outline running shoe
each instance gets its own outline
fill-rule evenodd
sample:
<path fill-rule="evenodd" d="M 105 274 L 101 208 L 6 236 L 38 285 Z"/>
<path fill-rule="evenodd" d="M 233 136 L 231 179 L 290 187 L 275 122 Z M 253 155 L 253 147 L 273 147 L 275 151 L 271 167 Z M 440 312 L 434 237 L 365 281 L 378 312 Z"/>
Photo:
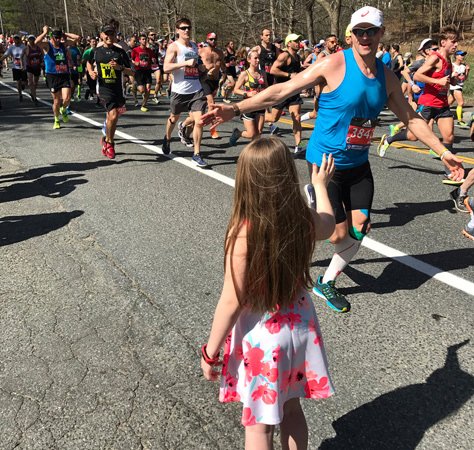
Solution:
<path fill-rule="evenodd" d="M 304 187 L 304 191 L 306 195 L 308 207 L 312 209 L 316 209 L 316 197 L 314 187 L 312 184 L 306 184 Z"/>
<path fill-rule="evenodd" d="M 296 155 L 298 155 L 304 153 L 306 150 L 306 148 L 302 146 L 298 145 L 296 145 L 293 150 L 292 153 Z"/>
<path fill-rule="evenodd" d="M 134 107 L 138 107 L 139 103 L 138 100 L 135 99 L 134 103 Z"/>
<path fill-rule="evenodd" d="M 114 144 L 112 143 L 106 142 L 105 149 L 105 156 L 110 159 L 114 159 L 115 157 L 115 151 Z"/>
<path fill-rule="evenodd" d="M 149 111 L 149 109 L 147 107 L 143 106 L 140 108 L 141 112 L 145 112 L 145 113 Z"/>
<path fill-rule="evenodd" d="M 163 154 L 167 155 L 170 154 L 170 143 L 166 137 L 166 135 L 163 139 L 162 146 L 162 150 Z"/>
<path fill-rule="evenodd" d="M 68 117 L 66 109 L 64 107 L 60 107 L 60 112 L 63 122 L 65 123 L 69 122 L 69 117 Z"/>
<path fill-rule="evenodd" d="M 434 151 L 431 149 L 429 149 L 429 154 L 435 159 L 441 160 L 439 159 L 441 159 L 439 155 Z"/>
<path fill-rule="evenodd" d="M 53 129 L 60 129 L 60 125 L 59 118 L 54 120 Z"/>
<path fill-rule="evenodd" d="M 455 186 L 459 186 L 464 183 L 465 179 L 460 179 L 462 180 L 456 181 L 451 179 L 446 175 L 444 175 L 444 177 L 442 181 L 443 184 L 448 185 Z"/>
<path fill-rule="evenodd" d="M 65 109 L 67 115 L 72 115 L 72 111 L 71 111 L 69 106 L 65 108 Z"/>
<path fill-rule="evenodd" d="M 154 104 L 158 105 L 160 103 L 158 98 L 157 97 L 153 97 L 153 98 L 152 100 Z"/>
<path fill-rule="evenodd" d="M 219 139 L 219 137 L 220 137 L 218 132 L 215 126 L 214 128 L 210 128 L 210 134 L 213 140 L 214 139 Z"/>
<path fill-rule="evenodd" d="M 239 138 L 240 138 L 241 134 L 238 128 L 234 128 L 229 140 L 229 144 L 232 146 L 234 146 L 236 145 Z"/>
<path fill-rule="evenodd" d="M 469 213 L 469 211 L 466 206 L 465 203 L 465 199 L 469 196 L 465 195 L 460 195 L 460 188 L 457 188 L 450 192 L 450 196 L 453 201 L 456 210 L 460 212 Z"/>
<path fill-rule="evenodd" d="M 101 146 L 102 155 L 107 156 L 107 143 L 104 136 L 101 136 L 100 140 Z"/>
<path fill-rule="evenodd" d="M 384 134 L 381 139 L 379 144 L 377 148 L 377 153 L 380 157 L 384 157 L 386 152 L 390 146 L 390 145 L 387 141 L 387 136 L 388 135 Z"/>
<path fill-rule="evenodd" d="M 398 133 L 399 129 L 397 125 L 389 125 L 390 135 L 391 136 L 393 136 Z"/>
<path fill-rule="evenodd" d="M 183 126 L 183 122 L 179 122 L 178 125 L 178 137 L 179 137 L 182 144 L 183 144 L 187 147 L 193 147 L 194 145 L 192 138 L 188 137 L 186 134 L 186 128 L 187 127 Z"/>
<path fill-rule="evenodd" d="M 198 167 L 207 167 L 207 163 L 203 160 L 200 154 L 201 153 L 198 153 L 193 155 L 192 160 Z"/>
<path fill-rule="evenodd" d="M 466 128 L 468 127 L 468 124 L 466 122 L 462 121 L 457 121 L 457 124 L 459 127 Z"/>
<path fill-rule="evenodd" d="M 467 210 L 471 215 L 472 218 L 473 216 L 474 200 L 474 198 L 465 197 L 464 204 Z M 473 240 L 474 242 L 474 228 L 469 227 L 469 224 L 466 224 L 466 225 L 462 231 L 462 234 L 469 239 Z"/>
<path fill-rule="evenodd" d="M 232 103 L 230 102 L 232 101 L 226 98 L 224 98 L 223 101 L 224 103 L 228 104 Z"/>
<path fill-rule="evenodd" d="M 270 133 L 271 135 L 275 135 L 278 134 L 279 131 L 279 127 L 273 124 L 271 124 L 269 128 L 270 128 Z"/>
<path fill-rule="evenodd" d="M 334 310 L 341 313 L 348 312 L 350 311 L 351 306 L 343 294 L 341 294 L 335 286 L 335 280 L 331 280 L 326 283 L 322 282 L 323 277 L 319 276 L 317 280 L 316 284 L 313 288 L 313 292 L 320 297 L 326 300 L 327 305 Z"/>

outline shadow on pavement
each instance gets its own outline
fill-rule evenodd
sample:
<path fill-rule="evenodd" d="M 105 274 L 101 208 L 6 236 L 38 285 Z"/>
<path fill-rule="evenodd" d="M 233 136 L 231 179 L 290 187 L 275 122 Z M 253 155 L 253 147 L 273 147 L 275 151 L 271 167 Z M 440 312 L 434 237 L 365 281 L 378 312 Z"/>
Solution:
<path fill-rule="evenodd" d="M 391 227 L 403 226 L 412 221 L 417 217 L 436 213 L 441 211 L 448 210 L 454 213 L 455 211 L 452 200 L 446 200 L 444 201 L 426 202 L 406 203 L 394 203 L 394 206 L 383 209 L 372 209 L 370 213 L 375 214 L 389 215 L 389 220 L 386 222 L 374 221 L 371 226 L 373 229 Z"/>
<path fill-rule="evenodd" d="M 413 258 L 433 266 L 439 268 L 439 272 L 457 270 L 470 267 L 472 264 L 472 257 L 473 251 L 471 247 L 463 249 L 451 250 L 425 254 L 390 258 L 385 257 L 373 259 L 359 259 L 351 262 L 350 266 L 346 267 L 344 273 L 357 284 L 357 286 L 339 289 L 346 295 L 360 293 L 372 292 L 378 294 L 385 294 L 400 291 L 409 291 L 417 289 L 432 277 L 411 268 L 404 264 L 400 264 L 404 259 Z M 355 269 L 356 264 L 381 263 L 388 262 L 380 275 L 374 276 Z"/>
<path fill-rule="evenodd" d="M 44 235 L 50 232 L 58 229 L 66 225 L 72 220 L 82 215 L 84 211 L 78 210 L 69 212 L 49 213 L 35 215 L 17 216 L 9 216 L 0 218 L 0 246 L 5 246 L 24 241 L 33 237 Z"/>
<path fill-rule="evenodd" d="M 88 181 L 84 179 L 76 179 L 84 175 L 82 174 L 69 174 L 71 175 L 55 176 L 49 176 L 40 178 L 33 181 L 26 182 L 14 183 L 6 187 L 0 189 L 0 203 L 4 203 L 33 197 L 39 195 L 45 196 L 51 198 L 58 198 L 67 195 L 76 189 L 76 185 L 88 183 Z"/>
<path fill-rule="evenodd" d="M 346 414 L 333 422 L 333 427 L 336 432 L 336 436 L 323 442 L 318 450 L 340 450 L 344 449 L 371 450 L 414 450 L 423 438 L 425 432 L 435 424 L 461 408 L 474 394 L 474 377 L 461 369 L 458 358 L 457 351 L 462 347 L 468 344 L 470 340 L 448 347 L 446 360 L 444 366 L 434 371 L 424 383 L 414 384 L 399 388 L 382 395 Z"/>
<path fill-rule="evenodd" d="M 444 174 L 444 172 L 441 167 L 440 170 L 435 170 L 431 169 L 423 168 L 419 166 L 412 166 L 401 164 L 402 165 L 390 166 L 388 168 L 389 170 L 394 169 L 405 169 L 423 173 L 431 174 L 436 175 L 440 175 Z"/>

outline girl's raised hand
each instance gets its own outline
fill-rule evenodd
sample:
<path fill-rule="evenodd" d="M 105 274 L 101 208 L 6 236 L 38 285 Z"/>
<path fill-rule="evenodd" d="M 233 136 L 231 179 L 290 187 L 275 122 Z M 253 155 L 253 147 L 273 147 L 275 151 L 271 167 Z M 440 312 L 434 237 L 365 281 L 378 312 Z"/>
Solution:
<path fill-rule="evenodd" d="M 335 168 L 334 161 L 331 153 L 326 161 L 326 154 L 323 154 L 321 166 L 318 170 L 317 164 L 313 164 L 312 179 L 312 185 L 318 185 L 318 184 L 326 186 L 326 188 L 333 176 Z"/>

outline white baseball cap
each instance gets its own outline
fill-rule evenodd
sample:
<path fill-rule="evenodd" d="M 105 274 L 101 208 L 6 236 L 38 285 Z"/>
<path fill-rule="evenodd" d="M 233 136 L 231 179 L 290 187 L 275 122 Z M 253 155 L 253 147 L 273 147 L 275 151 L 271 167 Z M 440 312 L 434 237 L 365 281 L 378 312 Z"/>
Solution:
<path fill-rule="evenodd" d="M 356 27 L 360 24 L 370 24 L 376 27 L 382 27 L 383 23 L 383 13 L 378 9 L 374 7 L 368 6 L 364 6 L 352 14 L 351 19 L 350 25 L 352 29 Z"/>
<path fill-rule="evenodd" d="M 420 51 L 430 42 L 436 43 L 436 41 L 434 39 L 430 38 L 425 38 L 421 43 L 418 49 L 418 51 Z"/>

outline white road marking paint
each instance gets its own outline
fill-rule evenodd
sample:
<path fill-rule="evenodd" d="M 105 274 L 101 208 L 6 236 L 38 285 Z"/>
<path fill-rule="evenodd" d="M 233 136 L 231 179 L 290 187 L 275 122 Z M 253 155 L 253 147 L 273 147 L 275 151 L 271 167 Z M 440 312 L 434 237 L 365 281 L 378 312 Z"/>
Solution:
<path fill-rule="evenodd" d="M 452 287 L 468 294 L 474 296 L 474 283 L 419 260 L 400 251 L 365 236 L 362 242 L 362 246 L 411 268 Z M 213 171 L 200 168 L 190 161 L 184 158 L 176 156 L 172 154 L 166 155 L 163 154 L 161 147 L 149 144 L 124 132 L 117 130 L 115 134 L 133 143 L 141 146 L 151 151 L 164 156 L 189 168 L 232 187 L 235 187 L 235 180 L 231 178 Z M 97 127 L 102 128 L 102 124 L 81 114 L 73 112 L 72 116 Z M 0 81 L 0 84 L 9 89 L 17 92 L 17 89 L 12 87 L 5 83 Z M 37 98 L 43 105 L 52 106 L 50 102 Z M 26 92 L 25 95 L 29 96 Z"/>

